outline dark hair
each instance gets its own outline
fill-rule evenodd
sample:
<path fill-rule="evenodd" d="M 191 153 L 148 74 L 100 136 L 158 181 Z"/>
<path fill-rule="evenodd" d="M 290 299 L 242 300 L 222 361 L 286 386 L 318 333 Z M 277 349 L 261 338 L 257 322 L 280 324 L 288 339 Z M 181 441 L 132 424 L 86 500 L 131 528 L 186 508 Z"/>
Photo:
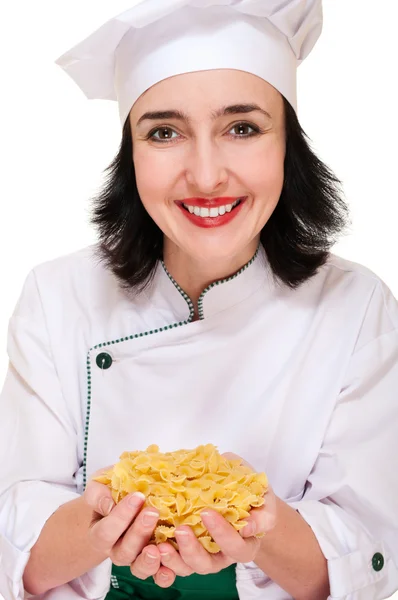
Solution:
<path fill-rule="evenodd" d="M 284 184 L 278 204 L 261 233 L 261 241 L 265 249 L 270 266 L 276 279 L 293 289 L 312 277 L 326 261 L 331 248 L 348 223 L 349 211 L 341 193 L 341 183 L 328 166 L 319 159 L 309 145 L 309 139 L 301 127 L 294 110 L 285 98 L 286 153 L 284 165 Z M 130 122 L 128 118 L 123 129 L 122 141 L 117 155 L 105 172 L 108 176 L 101 191 L 93 200 L 92 221 L 99 233 L 98 255 L 112 271 L 124 288 L 140 291 L 151 279 L 159 260 L 163 258 L 163 233 L 144 208 L 138 193 L 132 156 L 132 142 Z"/>

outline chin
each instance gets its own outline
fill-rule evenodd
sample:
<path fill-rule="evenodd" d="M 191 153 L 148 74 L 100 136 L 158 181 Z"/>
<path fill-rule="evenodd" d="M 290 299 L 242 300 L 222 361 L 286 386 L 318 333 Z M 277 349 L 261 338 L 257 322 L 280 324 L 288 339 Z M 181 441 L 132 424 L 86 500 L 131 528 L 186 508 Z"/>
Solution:
<path fill-rule="evenodd" d="M 181 245 L 180 248 L 192 257 L 197 262 L 204 263 L 214 263 L 226 261 L 237 258 L 241 255 L 246 255 L 249 244 L 258 245 L 253 239 L 251 243 L 248 239 L 244 244 L 242 240 L 238 241 L 231 239 L 227 241 L 225 238 L 221 240 L 198 240 L 194 246 L 191 240 L 191 243 L 185 247 Z M 253 253 L 256 252 L 254 248 Z"/>

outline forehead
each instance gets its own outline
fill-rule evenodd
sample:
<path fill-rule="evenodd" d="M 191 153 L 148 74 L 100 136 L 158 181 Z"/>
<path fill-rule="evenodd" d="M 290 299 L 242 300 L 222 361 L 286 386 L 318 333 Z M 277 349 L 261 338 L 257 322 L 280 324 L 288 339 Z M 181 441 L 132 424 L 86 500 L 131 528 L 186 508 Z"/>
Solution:
<path fill-rule="evenodd" d="M 226 69 L 186 73 L 168 78 L 151 87 L 138 98 L 131 111 L 132 118 L 139 117 L 143 112 L 164 109 L 180 109 L 189 114 L 194 118 L 196 114 L 200 115 L 216 109 L 223 105 L 233 104 L 256 103 L 269 112 L 274 114 L 281 108 L 282 100 L 281 94 L 270 84 L 255 75 L 242 71 Z"/>

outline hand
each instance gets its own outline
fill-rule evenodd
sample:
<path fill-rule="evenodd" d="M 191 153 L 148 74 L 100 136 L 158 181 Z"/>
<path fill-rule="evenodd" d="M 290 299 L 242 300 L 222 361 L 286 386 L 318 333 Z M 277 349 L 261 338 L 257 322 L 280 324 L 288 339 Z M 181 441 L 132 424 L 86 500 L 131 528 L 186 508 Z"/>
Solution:
<path fill-rule="evenodd" d="M 160 561 L 160 554 L 155 545 L 148 545 L 159 518 L 159 513 L 153 507 L 142 509 L 145 499 L 144 494 L 137 493 L 128 495 L 115 506 L 111 492 L 106 485 L 90 480 L 83 495 L 83 499 L 93 510 L 93 519 L 89 533 L 91 542 L 98 552 L 111 559 L 116 566 L 130 566 L 132 573 L 140 578 L 144 578 L 162 571 Z M 112 467 L 96 472 L 95 477 Z"/>
<path fill-rule="evenodd" d="M 176 536 L 179 547 L 179 552 L 175 550 L 171 544 L 163 543 L 158 546 L 163 567 L 168 567 L 170 573 L 164 572 L 161 581 L 162 587 L 169 587 L 174 581 L 175 575 L 186 576 L 195 572 L 201 574 L 215 573 L 237 562 L 243 563 L 255 561 L 261 542 L 258 536 L 263 536 L 275 527 L 277 520 L 277 499 L 270 485 L 265 498 L 265 504 L 260 508 L 252 509 L 247 519 L 248 523 L 246 527 L 238 533 L 229 522 L 224 519 L 218 512 L 211 510 L 206 510 L 201 513 L 203 522 L 215 541 L 220 547 L 222 551 L 217 554 L 211 554 L 206 551 L 193 533 L 190 527 L 184 526 L 176 528 Z M 223 454 L 232 460 L 241 458 L 231 453 Z M 159 579 L 157 575 L 154 580 L 159 584 Z M 244 461 L 247 466 L 253 468 Z"/>

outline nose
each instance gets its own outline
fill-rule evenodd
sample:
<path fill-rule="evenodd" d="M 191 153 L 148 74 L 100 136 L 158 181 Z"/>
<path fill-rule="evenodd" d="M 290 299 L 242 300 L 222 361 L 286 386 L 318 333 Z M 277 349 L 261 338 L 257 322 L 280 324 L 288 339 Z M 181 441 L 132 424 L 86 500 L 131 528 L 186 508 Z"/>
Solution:
<path fill-rule="evenodd" d="M 186 177 L 188 184 L 198 192 L 209 195 L 213 193 L 224 186 L 228 180 L 228 171 L 221 150 L 210 140 L 198 140 L 193 145 L 186 160 Z"/>

